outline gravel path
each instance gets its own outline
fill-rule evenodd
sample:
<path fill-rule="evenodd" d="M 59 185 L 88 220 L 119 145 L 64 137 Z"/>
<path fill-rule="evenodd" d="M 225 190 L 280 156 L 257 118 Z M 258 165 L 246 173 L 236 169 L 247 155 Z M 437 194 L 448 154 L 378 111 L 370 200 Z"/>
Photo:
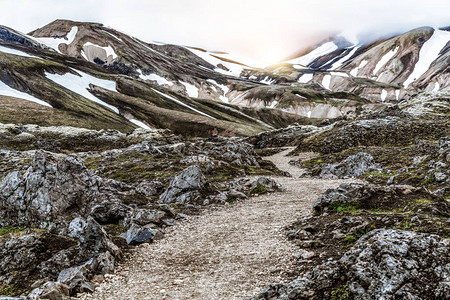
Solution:
<path fill-rule="evenodd" d="M 291 269 L 295 262 L 293 255 L 298 249 L 286 239 L 283 228 L 294 222 L 299 215 L 310 213 L 313 203 L 322 192 L 329 188 L 337 186 L 345 180 L 323 180 L 298 177 L 305 171 L 289 164 L 290 157 L 284 156 L 293 149 L 289 149 L 267 158 L 275 163 L 279 168 L 293 174 L 292 178 L 278 177 L 274 178 L 285 187 L 286 191 L 258 196 L 229 205 L 213 207 L 199 216 L 192 216 L 178 225 L 169 229 L 164 239 L 137 247 L 129 258 L 118 267 L 114 275 L 108 275 L 92 295 L 79 295 L 81 299 L 236 299 L 254 295 L 269 284 L 287 281 L 286 271 Z M 309 158 L 312 154 L 302 153 L 303 158 Z"/>

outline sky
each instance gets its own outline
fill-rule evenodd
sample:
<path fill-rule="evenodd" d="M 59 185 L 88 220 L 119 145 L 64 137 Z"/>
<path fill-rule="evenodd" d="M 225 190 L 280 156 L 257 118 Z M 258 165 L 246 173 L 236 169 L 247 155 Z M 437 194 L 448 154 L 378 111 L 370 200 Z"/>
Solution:
<path fill-rule="evenodd" d="M 381 35 L 405 31 L 422 26 L 450 26 L 450 0 L 444 0 L 279 0 L 106 0 L 0 0 L 0 24 L 26 33 L 43 26 L 56 19 L 69 19 L 79 21 L 99 22 L 148 42 L 154 41 L 199 47 L 215 51 L 225 51 L 253 58 L 268 64 L 276 62 L 335 33 L 370 33 Z"/>

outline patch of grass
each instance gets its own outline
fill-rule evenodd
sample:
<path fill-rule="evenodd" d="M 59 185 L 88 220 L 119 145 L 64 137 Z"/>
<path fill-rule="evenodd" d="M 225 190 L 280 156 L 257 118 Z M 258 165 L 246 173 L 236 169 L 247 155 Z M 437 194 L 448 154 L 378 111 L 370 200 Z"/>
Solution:
<path fill-rule="evenodd" d="M 329 211 L 335 212 L 339 214 L 356 214 L 360 212 L 360 202 L 358 201 L 355 201 L 348 203 L 332 202 L 328 207 Z"/>
<path fill-rule="evenodd" d="M 383 173 L 385 172 L 382 171 L 371 171 L 373 172 L 368 172 L 364 174 L 364 178 L 365 176 L 366 178 L 372 176 L 374 177 L 389 178 L 394 175 L 396 174 Z"/>
<path fill-rule="evenodd" d="M 354 243 L 356 241 L 356 237 L 353 235 L 347 235 L 344 239 L 345 242 L 350 243 Z"/>
<path fill-rule="evenodd" d="M 425 199 L 425 198 L 423 199 L 418 199 L 411 202 L 411 205 L 414 206 L 426 204 L 430 204 L 434 203 L 434 201 L 430 199 Z"/>
<path fill-rule="evenodd" d="M 264 194 L 268 192 L 267 188 L 263 185 L 258 183 L 257 186 L 250 191 L 251 194 Z"/>
<path fill-rule="evenodd" d="M 346 300 L 351 298 L 351 293 L 349 290 L 349 289 L 348 285 L 342 285 L 337 289 L 331 292 L 331 300 Z"/>
<path fill-rule="evenodd" d="M 25 227 L 20 227 L 9 226 L 1 228 L 0 229 L 0 236 L 1 236 L 12 233 L 17 233 L 22 231 L 25 230 Z"/>
<path fill-rule="evenodd" d="M 6 285 L 2 286 L 2 287 L 0 291 L 0 295 L 9 296 L 15 296 L 16 294 L 16 290 L 15 285 L 14 283 L 10 285 Z"/>

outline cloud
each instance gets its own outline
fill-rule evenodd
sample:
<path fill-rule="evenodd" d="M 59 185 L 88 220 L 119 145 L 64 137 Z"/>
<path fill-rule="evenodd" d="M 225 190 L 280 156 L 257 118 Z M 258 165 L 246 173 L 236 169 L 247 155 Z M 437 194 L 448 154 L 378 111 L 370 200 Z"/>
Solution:
<path fill-rule="evenodd" d="M 290 0 L 229 0 L 225 1 L 209 0 L 100 0 L 94 1 L 80 0 L 76 1 L 62 0 L 1 0 L 0 18 L 4 25 L 26 32 L 42 26 L 58 18 L 99 22 L 130 34 L 147 41 L 155 40 L 171 43 L 197 46 L 213 50 L 222 50 L 255 57 L 266 61 L 280 59 L 310 43 L 315 42 L 327 33 L 341 31 L 387 33 L 400 32 L 424 25 L 441 26 L 450 26 L 449 7 L 448 0 L 396 0 L 369 0 L 312 0 L 308 1 Z"/>

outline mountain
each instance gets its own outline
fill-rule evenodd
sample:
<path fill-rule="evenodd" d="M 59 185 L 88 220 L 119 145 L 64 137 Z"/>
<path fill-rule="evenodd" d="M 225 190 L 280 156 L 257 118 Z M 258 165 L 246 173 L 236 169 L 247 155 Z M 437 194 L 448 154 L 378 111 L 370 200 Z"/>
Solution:
<path fill-rule="evenodd" d="M 363 45 L 353 36 L 339 35 L 312 47 L 308 52 L 277 65 L 266 67 L 249 59 L 222 52 L 213 52 L 198 48 L 158 43 L 148 43 L 101 24 L 57 20 L 26 35 L 4 26 L 0 26 L 0 101 L 4 108 L 0 114 L 0 123 L 33 123 L 41 125 L 66 125 L 96 129 L 116 129 L 125 132 L 137 127 L 150 128 L 169 128 L 176 133 L 207 136 L 213 133 L 246 136 L 298 122 L 309 123 L 316 119 L 340 117 L 366 110 L 376 110 L 423 92 L 449 90 L 448 72 L 450 32 L 445 29 L 421 28 L 390 38 Z"/>
<path fill-rule="evenodd" d="M 308 53 L 296 58 L 284 62 L 283 67 L 277 68 L 285 73 L 288 64 L 293 74 L 299 69 L 301 74 L 297 81 L 318 83 L 323 87 L 330 90 L 351 92 L 372 101 L 398 101 L 404 98 L 409 98 L 420 92 L 448 91 L 450 84 L 449 78 L 450 46 L 450 31 L 446 28 L 440 28 L 423 27 L 389 38 L 380 40 L 367 44 L 356 42 L 351 43 L 338 37 L 333 40 L 328 40 L 318 45 Z"/>

